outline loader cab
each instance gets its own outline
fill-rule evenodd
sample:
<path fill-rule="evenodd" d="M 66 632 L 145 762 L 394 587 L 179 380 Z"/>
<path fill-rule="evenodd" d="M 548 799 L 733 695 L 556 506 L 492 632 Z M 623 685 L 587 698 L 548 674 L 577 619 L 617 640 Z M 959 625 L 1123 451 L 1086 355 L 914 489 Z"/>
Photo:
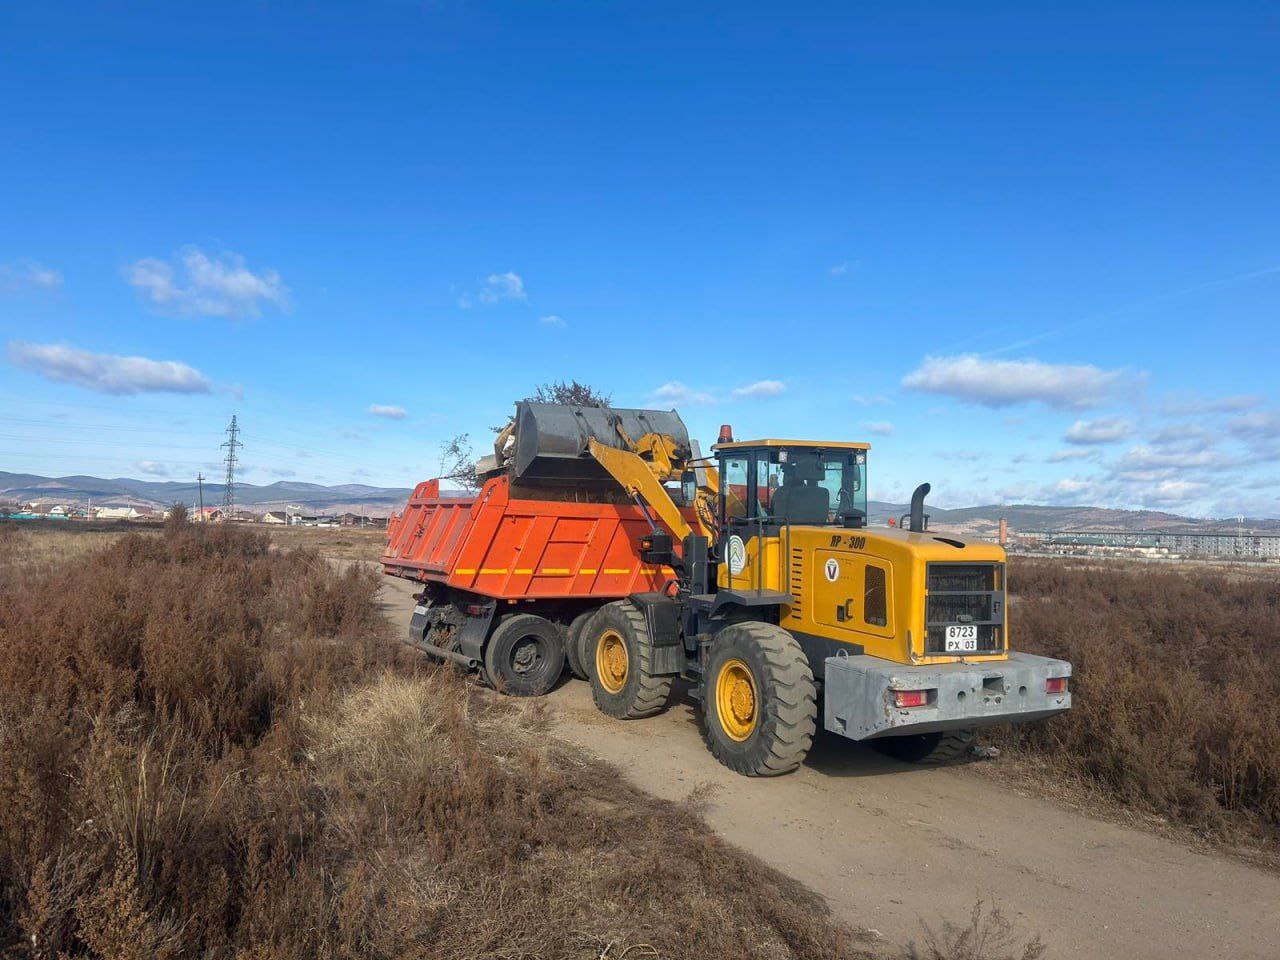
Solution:
<path fill-rule="evenodd" d="M 719 526 L 724 531 L 748 525 L 767 535 L 787 525 L 824 526 L 859 529 L 867 524 L 867 443 L 775 440 L 739 441 L 727 440 L 723 439 L 713 447 L 718 463 L 720 481 Z"/>

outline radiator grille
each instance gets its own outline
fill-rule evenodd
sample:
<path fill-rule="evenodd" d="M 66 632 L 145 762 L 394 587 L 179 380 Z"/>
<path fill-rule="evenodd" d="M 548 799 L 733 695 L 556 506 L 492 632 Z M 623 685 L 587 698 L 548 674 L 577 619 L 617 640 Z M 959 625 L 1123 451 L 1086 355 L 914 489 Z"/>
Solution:
<path fill-rule="evenodd" d="M 977 628 L 977 644 L 975 653 L 996 653 L 1005 650 L 1004 615 L 1005 594 L 1003 565 L 996 563 L 929 563 L 926 570 L 926 583 L 928 594 L 926 605 L 926 655 L 948 655 L 945 645 L 946 626 L 971 624 Z"/>

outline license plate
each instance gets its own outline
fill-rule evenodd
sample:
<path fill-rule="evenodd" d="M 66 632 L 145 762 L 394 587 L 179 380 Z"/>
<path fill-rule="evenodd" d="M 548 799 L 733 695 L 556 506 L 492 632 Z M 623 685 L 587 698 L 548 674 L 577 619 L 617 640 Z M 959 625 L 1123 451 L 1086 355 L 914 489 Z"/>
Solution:
<path fill-rule="evenodd" d="M 945 627 L 944 646 L 945 652 L 976 652 L 978 644 L 978 628 L 974 625 L 951 625 Z"/>

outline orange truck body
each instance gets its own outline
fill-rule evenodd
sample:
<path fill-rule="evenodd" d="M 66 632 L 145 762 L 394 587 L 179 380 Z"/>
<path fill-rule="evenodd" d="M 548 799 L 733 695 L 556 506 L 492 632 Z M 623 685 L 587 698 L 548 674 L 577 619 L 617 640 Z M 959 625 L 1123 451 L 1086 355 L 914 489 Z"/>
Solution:
<path fill-rule="evenodd" d="M 642 562 L 640 540 L 651 532 L 650 524 L 638 505 L 567 502 L 512 497 L 509 478 L 501 476 L 489 480 L 476 496 L 441 496 L 438 479 L 422 482 L 415 488 L 402 513 L 392 516 L 388 528 L 388 547 L 382 558 L 384 573 L 504 600 L 615 599 L 638 593 L 660 591 L 675 577 L 669 568 Z"/>

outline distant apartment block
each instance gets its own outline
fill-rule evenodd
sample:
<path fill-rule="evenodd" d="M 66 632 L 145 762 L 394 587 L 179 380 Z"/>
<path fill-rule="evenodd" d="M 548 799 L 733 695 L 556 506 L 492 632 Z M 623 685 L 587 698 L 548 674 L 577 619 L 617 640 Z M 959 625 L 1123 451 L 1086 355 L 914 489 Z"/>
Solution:
<path fill-rule="evenodd" d="M 1232 559 L 1259 561 L 1280 561 L 1280 534 L 1154 532 L 1086 531 L 1047 531 L 1043 532 L 1020 532 L 1011 538 L 1011 548 L 1063 554 L 1090 556 L 1123 555 L 1157 558 Z"/>

